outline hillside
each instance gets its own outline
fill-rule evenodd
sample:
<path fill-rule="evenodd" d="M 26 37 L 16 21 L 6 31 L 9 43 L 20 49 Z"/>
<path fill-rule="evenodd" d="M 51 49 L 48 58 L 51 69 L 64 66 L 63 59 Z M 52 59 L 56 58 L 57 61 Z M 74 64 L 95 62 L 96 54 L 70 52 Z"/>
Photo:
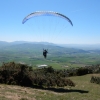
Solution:
<path fill-rule="evenodd" d="M 27 87 L 23 87 L 11 85 L 8 85 L 0 84 L 0 99 L 3 100 L 99 100 L 100 98 L 100 94 L 99 89 L 100 91 L 100 86 L 98 84 L 90 83 L 90 79 L 92 75 L 93 74 L 81 76 L 71 77 L 69 78 L 72 80 L 76 83 L 76 87 L 66 87 L 63 89 L 64 88 L 54 89 L 53 88 L 51 89 L 46 90 L 40 89 L 36 89 Z"/>

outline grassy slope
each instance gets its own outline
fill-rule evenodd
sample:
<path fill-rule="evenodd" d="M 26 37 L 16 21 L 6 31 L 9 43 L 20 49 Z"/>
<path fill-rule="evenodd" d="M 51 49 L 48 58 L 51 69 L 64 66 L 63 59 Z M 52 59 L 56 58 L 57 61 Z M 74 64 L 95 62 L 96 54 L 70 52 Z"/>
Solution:
<path fill-rule="evenodd" d="M 70 79 L 71 79 L 76 83 L 76 87 L 71 87 L 73 88 L 67 89 L 70 87 L 68 87 L 64 89 L 52 89 L 46 90 L 40 89 L 36 89 L 17 86 L 7 85 L 1 84 L 0 87 L 0 100 L 100 100 L 100 85 L 91 83 L 89 82 L 91 77 L 91 75 L 84 75 L 86 76 L 82 76 L 70 77 Z"/>

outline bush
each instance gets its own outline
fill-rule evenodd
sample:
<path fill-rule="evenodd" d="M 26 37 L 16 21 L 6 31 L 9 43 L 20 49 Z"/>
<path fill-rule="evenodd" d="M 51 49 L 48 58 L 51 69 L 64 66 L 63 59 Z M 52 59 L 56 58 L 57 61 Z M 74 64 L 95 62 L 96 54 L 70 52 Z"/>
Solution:
<path fill-rule="evenodd" d="M 100 84 L 100 76 L 92 76 L 90 82 L 93 83 Z"/>
<path fill-rule="evenodd" d="M 14 62 L 9 62 L 11 63 L 3 63 L 3 64 L 0 69 L 0 83 L 10 84 L 15 85 L 27 86 L 32 87 L 48 87 L 46 88 L 51 87 L 61 87 L 69 85 L 70 86 L 75 86 L 75 85 L 70 79 L 66 79 L 64 75 L 63 73 L 62 75 L 62 71 L 57 71 L 55 70 L 51 67 L 39 69 L 34 69 L 33 71 L 32 67 L 22 64 L 18 64 Z"/>
<path fill-rule="evenodd" d="M 76 71 L 76 75 L 80 76 L 83 75 L 88 74 L 88 68 L 80 68 Z"/>

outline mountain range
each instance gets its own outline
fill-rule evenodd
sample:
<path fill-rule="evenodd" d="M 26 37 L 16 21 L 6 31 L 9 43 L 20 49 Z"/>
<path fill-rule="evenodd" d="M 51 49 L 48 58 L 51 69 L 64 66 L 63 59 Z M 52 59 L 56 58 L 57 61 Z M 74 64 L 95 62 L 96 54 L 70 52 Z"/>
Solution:
<path fill-rule="evenodd" d="M 78 49 L 89 50 L 100 50 L 100 44 L 57 44 L 45 42 L 35 42 L 21 41 L 16 41 L 12 42 L 0 41 L 0 48 L 8 46 L 20 45 L 21 43 L 21 45 L 24 44 L 36 44 L 41 45 L 39 44 L 43 45 L 52 46 L 56 46 L 68 48 L 72 48 L 76 49 L 74 48 Z"/>

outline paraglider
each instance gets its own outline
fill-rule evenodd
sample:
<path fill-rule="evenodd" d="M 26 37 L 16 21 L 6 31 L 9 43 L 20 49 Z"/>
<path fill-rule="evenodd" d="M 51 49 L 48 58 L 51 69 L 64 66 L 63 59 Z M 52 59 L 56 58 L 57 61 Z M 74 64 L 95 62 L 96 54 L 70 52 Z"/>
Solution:
<path fill-rule="evenodd" d="M 43 55 L 45 59 L 46 59 L 48 51 L 49 50 L 43 49 Z"/>
<path fill-rule="evenodd" d="M 51 11 L 36 11 L 38 12 L 34 12 L 25 17 L 22 22 L 23 24 L 28 20 L 33 17 L 44 15 L 47 16 L 55 16 L 60 17 L 66 19 L 73 27 L 73 24 L 71 20 L 66 16 L 60 13 Z"/>
<path fill-rule="evenodd" d="M 73 24 L 71 20 L 66 16 L 60 13 L 52 11 L 38 11 L 31 13 L 24 18 L 22 22 L 22 24 L 23 24 L 30 19 L 34 17 L 41 16 L 54 16 L 62 18 L 69 22 L 71 25 L 72 27 L 73 25 Z M 48 50 L 44 49 L 43 50 L 43 55 L 45 59 L 47 56 Z"/>

